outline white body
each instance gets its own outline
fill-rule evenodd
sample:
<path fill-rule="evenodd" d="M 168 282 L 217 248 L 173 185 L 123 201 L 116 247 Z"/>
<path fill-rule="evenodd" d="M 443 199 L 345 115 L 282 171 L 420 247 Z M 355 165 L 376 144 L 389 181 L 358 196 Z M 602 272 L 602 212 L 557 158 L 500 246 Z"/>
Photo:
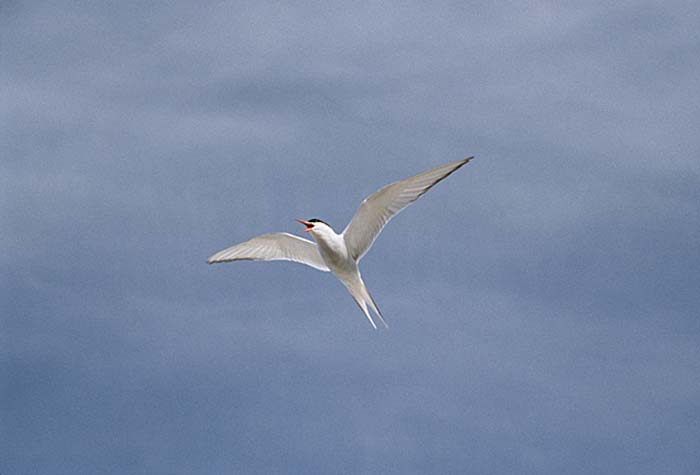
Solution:
<path fill-rule="evenodd" d="M 319 254 L 330 271 L 342 282 L 370 322 L 376 330 L 376 325 L 371 316 L 368 307 L 369 306 L 379 318 L 386 328 L 388 326 L 362 280 L 359 270 L 358 261 L 353 256 L 347 245 L 343 234 L 338 234 L 327 224 L 319 222 L 308 230 L 316 241 Z"/>
<path fill-rule="evenodd" d="M 322 271 L 330 271 L 342 282 L 375 329 L 376 325 L 369 311 L 370 308 L 386 327 L 386 322 L 369 293 L 360 275 L 358 264 L 388 221 L 399 212 L 421 196 L 441 180 L 468 162 L 473 157 L 468 157 L 427 171 L 384 187 L 364 200 L 352 220 L 341 234 L 337 234 L 330 226 L 319 220 L 299 221 L 307 226 L 307 231 L 314 237 L 315 243 L 287 233 L 275 233 L 262 235 L 218 252 L 208 259 L 209 263 L 226 262 L 240 260 L 286 260 L 302 263 Z"/>

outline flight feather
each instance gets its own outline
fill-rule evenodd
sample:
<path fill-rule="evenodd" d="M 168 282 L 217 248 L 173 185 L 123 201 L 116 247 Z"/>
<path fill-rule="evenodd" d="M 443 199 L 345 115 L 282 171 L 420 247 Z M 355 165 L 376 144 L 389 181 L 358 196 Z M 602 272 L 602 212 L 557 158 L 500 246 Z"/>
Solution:
<path fill-rule="evenodd" d="M 416 200 L 439 182 L 470 161 L 474 157 L 470 157 L 440 166 L 406 179 L 387 185 L 365 199 L 348 225 L 343 232 L 343 236 L 350 254 L 354 259 L 359 260 L 369 249 L 385 225 L 398 213 Z"/>
<path fill-rule="evenodd" d="M 207 263 L 217 263 L 244 260 L 267 261 L 280 260 L 291 261 L 304 264 L 325 272 L 329 271 L 321 256 L 315 243 L 311 241 L 286 233 L 271 233 L 258 236 L 251 239 L 218 252 L 208 258 Z"/>

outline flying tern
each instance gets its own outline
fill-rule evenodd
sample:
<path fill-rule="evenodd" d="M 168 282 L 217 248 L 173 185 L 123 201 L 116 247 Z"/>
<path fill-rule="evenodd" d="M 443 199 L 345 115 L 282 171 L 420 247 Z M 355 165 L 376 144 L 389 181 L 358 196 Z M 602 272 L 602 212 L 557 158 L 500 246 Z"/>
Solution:
<path fill-rule="evenodd" d="M 371 309 L 384 326 L 388 326 L 362 279 L 358 265 L 360 260 L 367 252 L 385 225 L 398 213 L 452 173 L 470 161 L 474 157 L 468 157 L 429 170 L 409 178 L 387 185 L 365 199 L 342 233 L 338 234 L 325 222 L 319 219 L 295 220 L 307 227 L 304 231 L 310 234 L 315 242 L 287 233 L 274 233 L 261 235 L 216 253 L 207 259 L 209 264 L 242 260 L 255 260 L 262 261 L 285 260 L 304 264 L 324 272 L 332 272 L 347 289 L 374 329 L 378 328 L 368 309 Z"/>

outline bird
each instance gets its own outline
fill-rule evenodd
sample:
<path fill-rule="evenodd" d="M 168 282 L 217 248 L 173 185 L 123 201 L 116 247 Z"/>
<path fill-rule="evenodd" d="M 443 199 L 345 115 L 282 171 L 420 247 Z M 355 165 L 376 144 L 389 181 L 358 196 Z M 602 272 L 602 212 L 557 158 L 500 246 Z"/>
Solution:
<path fill-rule="evenodd" d="M 388 328 L 386 321 L 363 281 L 359 268 L 359 262 L 368 251 L 384 227 L 391 219 L 438 183 L 469 162 L 475 157 L 466 157 L 434 168 L 383 187 L 363 200 L 350 222 L 339 235 L 329 224 L 318 218 L 305 220 L 294 218 L 305 227 L 304 231 L 312 237 L 313 241 L 284 232 L 263 234 L 215 253 L 206 261 L 210 264 L 245 260 L 258 261 L 271 261 L 280 260 L 301 263 L 323 272 L 332 272 L 346 288 L 375 330 L 377 326 L 369 310 Z"/>

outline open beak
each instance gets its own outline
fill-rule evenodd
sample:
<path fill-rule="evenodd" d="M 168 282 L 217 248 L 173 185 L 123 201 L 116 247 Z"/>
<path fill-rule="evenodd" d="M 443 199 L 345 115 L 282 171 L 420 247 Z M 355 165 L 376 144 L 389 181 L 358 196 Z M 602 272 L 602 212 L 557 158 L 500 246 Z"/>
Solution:
<path fill-rule="evenodd" d="M 314 225 L 313 223 L 309 222 L 296 218 L 294 220 L 306 226 L 306 230 L 305 228 L 304 232 L 309 232 L 313 229 Z"/>

